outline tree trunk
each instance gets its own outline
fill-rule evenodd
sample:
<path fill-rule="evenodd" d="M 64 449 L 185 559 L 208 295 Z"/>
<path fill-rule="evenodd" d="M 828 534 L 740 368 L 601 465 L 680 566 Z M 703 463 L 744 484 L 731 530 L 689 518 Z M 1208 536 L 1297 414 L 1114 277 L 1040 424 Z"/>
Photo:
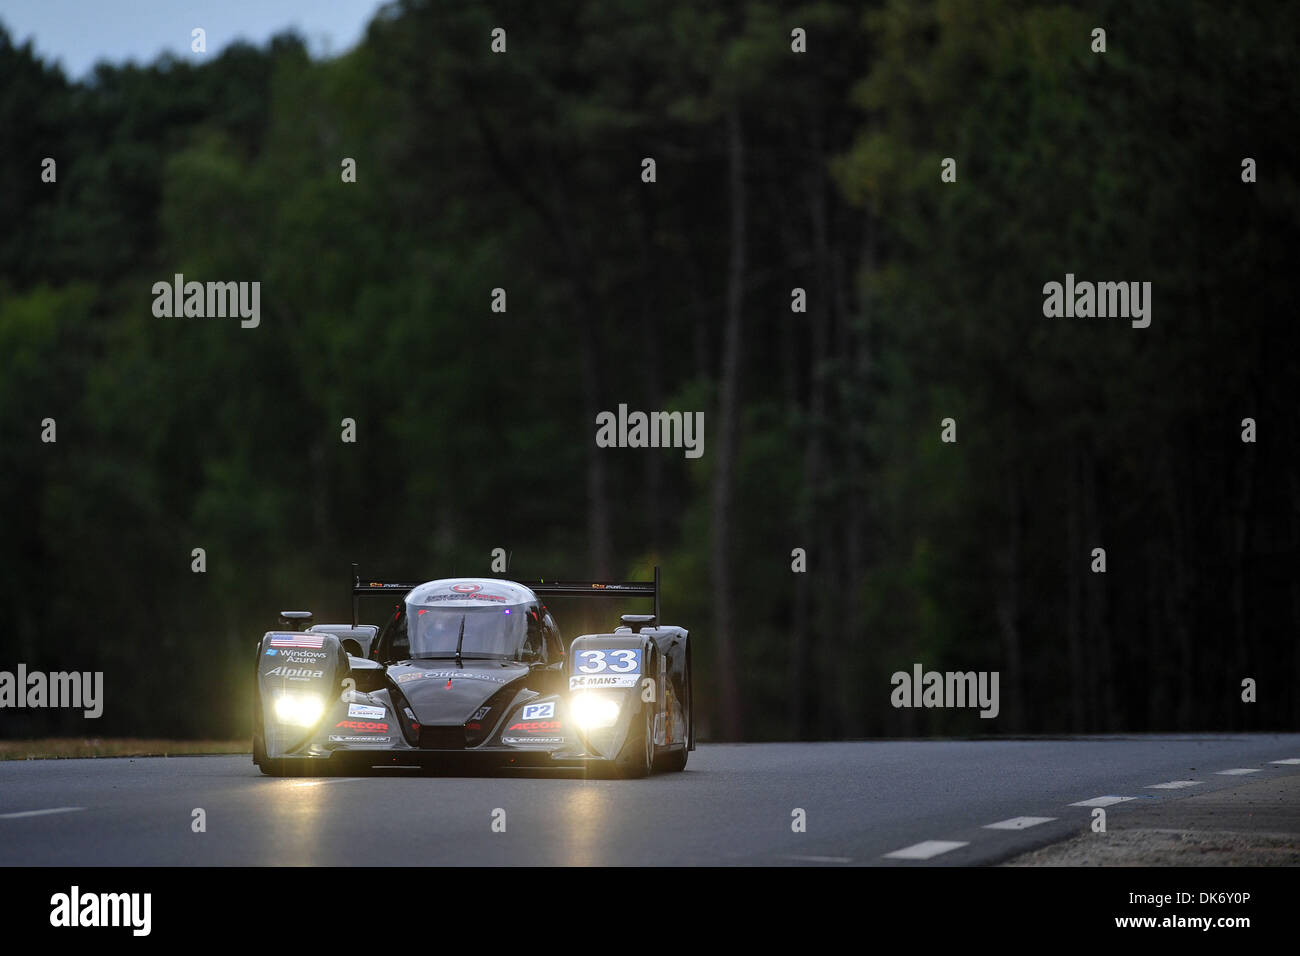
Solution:
<path fill-rule="evenodd" d="M 641 360 L 638 364 L 641 379 L 646 387 L 647 409 L 663 410 L 662 362 L 661 358 L 658 287 L 653 250 L 656 209 L 651 198 L 653 190 L 639 190 L 642 211 L 640 236 L 641 256 L 640 270 L 641 288 L 639 296 L 641 319 Z M 651 552 L 657 554 L 665 542 L 663 531 L 663 498 L 664 456 L 651 454 L 645 465 L 645 541 Z"/>
<path fill-rule="evenodd" d="M 1014 732 L 1024 730 L 1024 725 L 1021 637 L 1020 573 L 1022 547 L 1022 524 L 1023 502 L 1019 476 L 1020 465 L 1018 457 L 1009 464 L 1007 491 L 1007 538 L 1002 563 L 1002 586 L 998 602 L 998 615 L 1002 636 L 1003 655 L 1006 662 L 1007 676 L 1001 695 L 1008 706 L 1001 708 L 1007 719 L 1007 730 Z"/>
<path fill-rule="evenodd" d="M 723 735 L 727 740 L 741 739 L 743 727 L 734 649 L 731 550 L 734 463 L 738 444 L 739 386 L 745 263 L 745 159 L 742 129 L 738 111 L 733 108 L 727 118 L 729 164 L 730 226 L 730 257 L 718 408 L 719 429 L 715 442 L 712 496 L 711 558 L 713 585 L 713 618 Z"/>
<path fill-rule="evenodd" d="M 1065 628 L 1069 669 L 1069 730 L 1077 733 L 1084 730 L 1083 676 L 1084 664 L 1084 576 L 1090 574 L 1091 551 L 1096 544 L 1095 539 L 1085 539 L 1083 530 L 1081 476 L 1082 469 L 1081 454 L 1077 446 L 1071 448 L 1067 457 L 1066 552 L 1067 595 Z M 1088 588 L 1090 595 L 1096 589 Z"/>
<path fill-rule="evenodd" d="M 802 487 L 803 501 L 800 510 L 800 546 L 808 549 L 810 561 L 827 574 L 835 565 L 818 535 L 824 456 L 824 423 L 826 416 L 826 377 L 824 365 L 827 359 L 829 302 L 831 296 L 827 252 L 824 176 L 813 173 L 808 184 L 809 213 L 814 252 L 813 273 L 816 282 L 807 286 L 810 349 L 808 362 L 809 403 L 805 423 L 807 435 L 804 451 Z M 791 673 L 796 737 L 823 736 L 827 725 L 822 711 L 829 702 L 821 661 L 821 650 L 814 639 L 818 630 L 809 611 L 811 601 L 810 570 L 797 578 L 795 602 L 796 616 L 791 649 Z M 814 129 L 814 150 L 819 145 Z"/>

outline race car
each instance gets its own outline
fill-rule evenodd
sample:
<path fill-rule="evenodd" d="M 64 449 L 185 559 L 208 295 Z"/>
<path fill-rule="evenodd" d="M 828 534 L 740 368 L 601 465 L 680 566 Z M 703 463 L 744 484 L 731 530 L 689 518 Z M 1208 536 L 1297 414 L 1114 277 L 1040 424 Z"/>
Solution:
<path fill-rule="evenodd" d="M 474 762 L 511 767 L 583 768 L 590 774 L 641 778 L 655 770 L 682 771 L 694 746 L 690 643 L 685 628 L 660 624 L 659 568 L 648 582 L 517 582 L 494 578 L 445 578 L 421 582 L 363 580 L 352 566 L 352 624 L 313 624 L 310 611 L 281 611 L 281 629 L 265 633 L 257 645 L 253 724 L 253 760 L 263 773 L 275 776 L 363 771 L 376 767 L 412 766 L 455 767 Z M 543 597 L 652 598 L 653 614 L 624 614 L 611 632 L 582 635 L 566 645 Z M 359 598 L 371 596 L 401 597 L 383 627 L 359 623 Z"/>

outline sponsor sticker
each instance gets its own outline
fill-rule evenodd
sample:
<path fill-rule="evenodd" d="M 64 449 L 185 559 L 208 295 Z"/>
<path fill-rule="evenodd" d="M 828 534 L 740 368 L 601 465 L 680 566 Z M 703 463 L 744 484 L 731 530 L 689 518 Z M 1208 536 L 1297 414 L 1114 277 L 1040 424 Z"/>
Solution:
<path fill-rule="evenodd" d="M 558 731 L 562 726 L 559 721 L 542 721 L 522 722 L 513 723 L 508 729 L 511 731 L 519 731 L 531 733 L 536 732 Z"/>
<path fill-rule="evenodd" d="M 533 736 L 525 737 L 502 736 L 502 742 L 511 745 L 559 745 L 565 743 L 565 738 L 552 736 L 544 737 Z"/>
<path fill-rule="evenodd" d="M 296 649 L 281 649 L 271 648 L 266 651 L 266 656 L 279 656 L 281 660 L 290 663 L 314 666 L 330 656 L 327 652 Z"/>
<path fill-rule="evenodd" d="M 349 705 L 348 712 L 348 716 L 352 718 L 377 719 L 382 720 L 386 715 L 385 707 L 359 704 L 354 703 Z"/>
<path fill-rule="evenodd" d="M 301 668 L 281 666 L 276 666 L 265 672 L 265 677 L 278 677 L 292 681 L 306 681 L 325 677 L 323 670 L 312 670 L 308 668 Z"/>
<path fill-rule="evenodd" d="M 429 670 L 404 673 L 397 676 L 395 681 L 402 683 L 424 678 L 437 678 L 449 680 L 455 679 L 460 680 L 468 679 L 486 681 L 501 684 L 507 683 L 505 678 L 493 676 L 474 671 L 462 670 Z"/>
<path fill-rule="evenodd" d="M 627 675 L 574 675 L 570 677 L 569 684 L 570 690 L 585 688 L 624 688 L 637 686 L 639 674 L 629 674 Z"/>
<path fill-rule="evenodd" d="M 340 728 L 359 731 L 387 732 L 390 728 L 387 722 L 343 720 L 336 723 L 336 728 Z"/>
<path fill-rule="evenodd" d="M 387 743 L 391 742 L 391 737 L 367 736 L 352 736 L 330 735 L 328 739 L 330 742 L 345 743 Z"/>

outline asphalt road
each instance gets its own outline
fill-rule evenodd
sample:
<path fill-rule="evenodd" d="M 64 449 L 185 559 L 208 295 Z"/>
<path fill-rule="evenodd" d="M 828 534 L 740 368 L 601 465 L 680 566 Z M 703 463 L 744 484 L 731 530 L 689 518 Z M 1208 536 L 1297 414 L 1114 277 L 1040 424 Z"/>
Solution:
<path fill-rule="evenodd" d="M 1195 735 L 975 741 L 894 741 L 806 744 L 702 745 L 682 774 L 659 774 L 642 781 L 595 780 L 551 775 L 435 776 L 390 770 L 379 776 L 275 779 L 262 776 L 246 756 L 0 762 L 0 864 L 7 865 L 648 865 L 966 865 L 990 863 L 1088 830 L 1092 809 L 1071 804 L 1103 797 L 1130 797 L 1105 808 L 1112 819 L 1159 800 L 1176 821 L 1177 800 L 1300 771 L 1300 734 L 1279 735 Z M 1281 812 L 1283 823 L 1300 833 L 1300 805 Z M 806 832 L 794 832 L 795 809 L 806 811 Z M 197 808 L 204 810 L 206 831 L 193 831 Z"/>

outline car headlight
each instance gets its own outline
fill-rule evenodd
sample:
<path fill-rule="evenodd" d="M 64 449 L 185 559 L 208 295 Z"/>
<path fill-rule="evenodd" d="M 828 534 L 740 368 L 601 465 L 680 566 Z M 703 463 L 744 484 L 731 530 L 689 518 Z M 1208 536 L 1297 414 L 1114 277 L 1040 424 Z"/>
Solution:
<path fill-rule="evenodd" d="M 274 705 L 275 718 L 281 723 L 305 727 L 310 727 L 319 722 L 324 713 L 325 703 L 320 695 L 297 693 L 283 693 L 276 698 Z"/>
<path fill-rule="evenodd" d="M 609 727 L 617 721 L 620 711 L 619 702 L 609 697 L 585 691 L 576 695 L 570 699 L 569 706 L 570 715 L 580 728 L 587 731 Z"/>

